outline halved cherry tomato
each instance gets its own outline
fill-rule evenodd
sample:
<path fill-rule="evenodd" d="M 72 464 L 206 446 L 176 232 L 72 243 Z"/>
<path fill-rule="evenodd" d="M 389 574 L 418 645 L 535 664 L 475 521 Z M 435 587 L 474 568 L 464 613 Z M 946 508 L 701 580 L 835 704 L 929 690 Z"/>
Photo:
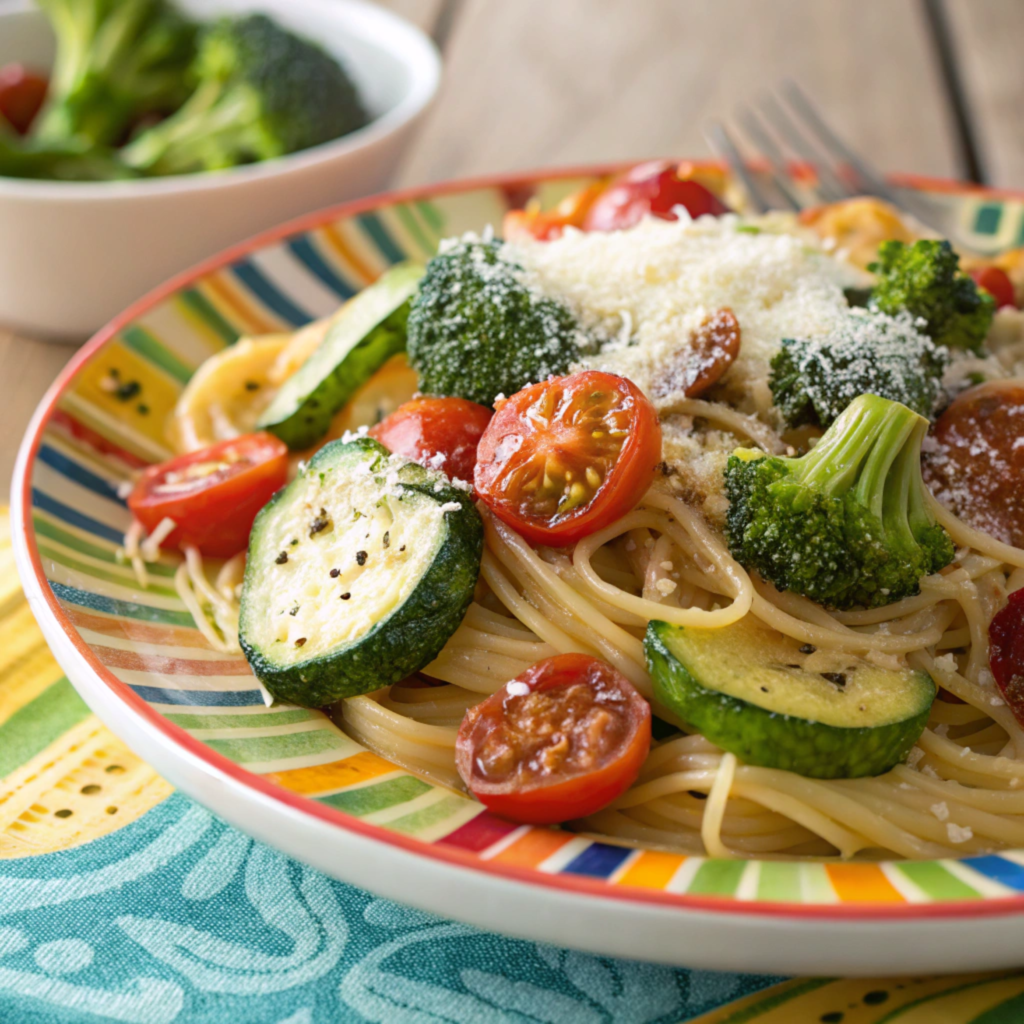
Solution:
<path fill-rule="evenodd" d="M 669 220 L 677 219 L 674 209 L 681 205 L 695 218 L 705 214 L 717 216 L 729 212 L 729 208 L 704 186 L 693 180 L 680 178 L 676 166 L 666 161 L 654 161 L 633 167 L 623 178 L 606 189 L 589 208 L 584 221 L 584 229 L 588 231 L 605 231 L 626 229 L 636 224 L 647 214 Z"/>
<path fill-rule="evenodd" d="M 582 228 L 588 211 L 607 186 L 607 181 L 598 181 L 572 194 L 561 201 L 553 209 L 546 211 L 541 210 L 538 202 L 534 200 L 523 209 L 514 209 L 507 212 L 503 222 L 503 237 L 507 240 L 529 237 L 544 241 L 559 237 L 566 226 Z"/>
<path fill-rule="evenodd" d="M 990 667 L 1002 695 L 1019 723 L 1024 727 L 1024 588 L 1010 594 L 1009 602 L 993 619 L 989 628 L 990 652 Z"/>
<path fill-rule="evenodd" d="M 496 813 L 516 821 L 539 824 L 562 822 L 592 815 L 622 794 L 636 779 L 647 756 L 651 738 L 650 706 L 625 677 L 605 662 L 583 654 L 561 654 L 538 663 L 465 714 L 456 743 L 456 764 L 461 777 L 475 797 Z"/>
<path fill-rule="evenodd" d="M 370 435 L 390 451 L 404 456 L 418 463 L 441 470 L 451 477 L 472 483 L 478 443 L 493 415 L 491 411 L 476 403 L 457 397 L 427 398 L 413 398 L 368 431 Z"/>
<path fill-rule="evenodd" d="M 47 78 L 30 70 L 17 62 L 0 67 L 0 113 L 19 134 L 26 134 L 45 99 L 48 88 Z"/>
<path fill-rule="evenodd" d="M 991 294 L 996 303 L 997 309 L 1007 306 L 1016 308 L 1014 286 L 1005 271 L 998 267 L 989 266 L 987 267 L 974 269 L 968 272 L 977 285 Z"/>
<path fill-rule="evenodd" d="M 1018 546 L 1024 545 L 1024 483 L 1024 381 L 990 381 L 969 389 L 956 398 L 938 419 L 924 448 L 923 469 L 925 480 L 937 498 L 970 525 L 986 532 L 1001 541 Z"/>
<path fill-rule="evenodd" d="M 166 517 L 179 525 L 161 544 L 165 547 L 193 544 L 208 556 L 226 558 L 245 550 L 255 516 L 286 480 L 289 449 L 277 438 L 265 432 L 240 436 L 150 467 L 143 473 L 128 500 L 128 506 L 149 533 Z"/>
<path fill-rule="evenodd" d="M 567 546 L 620 518 L 638 503 L 653 481 L 661 454 L 661 428 L 655 409 L 643 393 L 625 377 L 589 370 L 534 385 L 501 402 L 478 447 L 475 481 L 476 491 L 492 512 L 533 544 Z"/>

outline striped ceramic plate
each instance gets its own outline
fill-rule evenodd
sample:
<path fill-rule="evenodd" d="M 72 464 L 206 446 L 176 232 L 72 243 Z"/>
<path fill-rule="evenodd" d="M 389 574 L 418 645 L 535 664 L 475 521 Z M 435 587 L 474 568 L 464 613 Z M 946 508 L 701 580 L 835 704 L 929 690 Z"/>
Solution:
<path fill-rule="evenodd" d="M 714 860 L 622 846 L 552 829 L 513 826 L 466 798 L 417 778 L 355 744 L 322 713 L 286 707 L 267 710 L 244 659 L 209 650 L 173 589 L 174 556 L 164 554 L 145 590 L 114 556 L 130 517 L 118 489 L 140 466 L 169 456 L 162 427 L 186 381 L 205 358 L 243 335 L 290 330 L 331 311 L 398 260 L 430 257 L 440 237 L 499 223 L 510 202 L 532 192 L 547 204 L 598 171 L 452 185 L 364 201 L 307 218 L 225 253 L 150 295 L 101 332 L 72 362 L 41 405 L 23 447 L 15 482 L 14 536 L 25 590 L 57 657 L 90 706 L 163 775 L 237 825 L 336 876 L 406 902 L 492 928 L 612 954 L 727 968 L 736 931 L 743 930 L 745 970 L 822 971 L 947 970 L 1015 964 L 1024 957 L 1007 938 L 1024 939 L 1024 852 L 939 862 L 857 864 Z M 939 182 L 904 182 L 905 187 L 927 188 L 956 211 L 964 232 L 983 244 L 1024 242 L 1024 203 Z M 102 386 L 112 367 L 141 385 L 128 400 Z M 861 941 L 883 921 L 885 940 Z"/>

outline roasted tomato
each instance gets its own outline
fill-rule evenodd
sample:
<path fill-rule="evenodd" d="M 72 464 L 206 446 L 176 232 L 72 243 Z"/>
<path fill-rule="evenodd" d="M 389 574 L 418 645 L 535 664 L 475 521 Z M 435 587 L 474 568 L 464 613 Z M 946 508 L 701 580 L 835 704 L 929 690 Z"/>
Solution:
<path fill-rule="evenodd" d="M 707 315 L 692 333 L 689 348 L 683 348 L 676 360 L 668 361 L 663 372 L 654 384 L 653 395 L 659 399 L 678 393 L 690 398 L 700 397 L 720 380 L 738 356 L 741 342 L 741 330 L 737 319 L 730 308 L 723 308 Z"/>
<path fill-rule="evenodd" d="M 45 100 L 48 87 L 47 78 L 36 73 L 17 63 L 13 63 L 0 67 L 0 115 L 20 134 L 26 134 Z"/>
<path fill-rule="evenodd" d="M 494 513 L 532 543 L 565 547 L 617 520 L 636 505 L 652 483 L 661 454 L 661 431 L 657 413 L 642 392 L 626 378 L 590 370 L 530 386 L 500 403 L 479 444 L 474 482 L 478 495 Z"/>
<path fill-rule="evenodd" d="M 227 558 L 245 549 L 256 514 L 286 481 L 289 449 L 278 439 L 266 432 L 240 436 L 145 469 L 128 500 L 128 507 L 150 534 L 167 517 L 178 525 L 161 543 L 165 547 L 193 544 L 208 556 Z"/>
<path fill-rule="evenodd" d="M 717 216 L 729 212 L 729 208 L 704 186 L 693 180 L 679 177 L 676 166 L 666 161 L 655 161 L 635 166 L 622 178 L 612 184 L 590 205 L 583 222 L 584 230 L 591 231 L 621 230 L 634 226 L 648 213 L 669 221 L 677 219 L 673 209 L 681 205 L 695 218 L 705 214 Z"/>
<path fill-rule="evenodd" d="M 1011 594 L 1007 605 L 993 618 L 989 628 L 990 654 L 990 666 L 999 689 L 1018 722 L 1024 727 L 1024 588 Z"/>
<path fill-rule="evenodd" d="M 997 308 L 1002 308 L 1007 306 L 1016 308 L 1014 287 L 1009 277 L 1005 271 L 994 265 L 982 268 L 972 269 L 969 273 L 979 287 L 990 293 L 995 301 Z"/>
<path fill-rule="evenodd" d="M 451 477 L 472 483 L 479 441 L 492 417 L 492 412 L 479 404 L 458 397 L 426 398 L 413 398 L 368 431 L 370 435 L 390 451 L 404 456 L 418 463 L 441 470 Z"/>
<path fill-rule="evenodd" d="M 604 662 L 583 654 L 561 654 L 538 663 L 490 697 L 468 711 L 460 727 L 456 744 L 456 767 L 470 791 L 493 812 L 516 821 L 543 824 L 562 822 L 592 815 L 623 793 L 636 779 L 649 750 L 651 735 L 651 707 L 624 676 Z"/>
<path fill-rule="evenodd" d="M 1024 381 L 991 381 L 969 389 L 956 398 L 937 421 L 924 448 L 923 468 L 925 480 L 937 498 L 968 524 L 989 534 L 999 540 L 1017 546 L 1024 545 L 1024 446 Z"/>

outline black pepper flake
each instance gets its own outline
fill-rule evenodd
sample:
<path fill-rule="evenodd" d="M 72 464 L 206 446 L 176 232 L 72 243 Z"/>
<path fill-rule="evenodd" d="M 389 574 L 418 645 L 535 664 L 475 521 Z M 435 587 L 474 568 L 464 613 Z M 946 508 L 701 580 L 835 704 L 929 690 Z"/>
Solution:
<path fill-rule="evenodd" d="M 307 642 L 307 638 L 303 637 L 299 637 L 295 642 L 295 647 L 301 647 Z"/>
<path fill-rule="evenodd" d="M 386 531 L 383 536 L 382 540 L 383 546 L 386 549 L 390 546 L 390 536 L 389 531 Z"/>
<path fill-rule="evenodd" d="M 816 652 L 816 647 L 813 645 L 808 643 L 803 645 L 799 648 L 800 653 L 805 654 L 812 654 Z"/>
<path fill-rule="evenodd" d="M 137 396 L 141 391 L 141 384 L 136 380 L 121 382 L 114 391 L 115 397 L 119 400 L 125 402 L 129 401 Z"/>
<path fill-rule="evenodd" d="M 760 688 L 762 692 L 766 693 L 770 692 L 769 691 L 768 687 L 762 685 Z"/>
<path fill-rule="evenodd" d="M 404 553 L 406 550 L 406 545 L 402 545 L 399 549 L 399 553 Z"/>
<path fill-rule="evenodd" d="M 149 406 L 144 403 L 139 403 L 136 408 L 137 408 L 137 412 L 141 415 L 148 415 L 150 411 Z"/>
<path fill-rule="evenodd" d="M 293 538 L 290 542 L 290 546 L 296 546 L 299 542 L 297 538 Z"/>
<path fill-rule="evenodd" d="M 244 384 L 244 389 L 251 392 L 259 390 L 260 384 L 256 381 L 251 380 L 247 380 Z"/>
<path fill-rule="evenodd" d="M 366 564 L 368 558 L 368 554 L 365 550 L 357 551 L 355 556 L 357 564 L 362 567 Z"/>
<path fill-rule="evenodd" d="M 318 516 L 314 519 L 310 525 L 309 535 L 311 538 L 331 526 L 331 522 L 330 518 L 327 514 L 326 509 L 321 508 Z"/>
<path fill-rule="evenodd" d="M 293 617 L 297 615 L 298 611 L 300 610 L 300 606 L 297 604 L 289 611 L 289 615 Z"/>
<path fill-rule="evenodd" d="M 288 562 L 288 555 L 286 551 L 282 550 L 275 558 L 275 563 L 279 565 L 284 564 Z"/>
<path fill-rule="evenodd" d="M 329 573 L 330 578 L 337 578 L 340 574 L 340 569 L 336 568 L 332 568 Z"/>
<path fill-rule="evenodd" d="M 845 686 L 847 680 L 845 674 L 836 672 L 823 672 L 825 673 L 820 673 L 824 679 L 838 686 Z"/>
<path fill-rule="evenodd" d="M 340 595 L 340 599 L 344 601 L 350 600 L 351 596 L 350 592 L 345 592 Z"/>

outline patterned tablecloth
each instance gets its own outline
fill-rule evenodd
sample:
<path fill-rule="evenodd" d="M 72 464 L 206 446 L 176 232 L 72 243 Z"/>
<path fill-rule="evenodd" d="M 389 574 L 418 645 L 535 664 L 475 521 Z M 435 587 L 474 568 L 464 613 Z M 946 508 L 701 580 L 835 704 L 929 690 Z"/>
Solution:
<path fill-rule="evenodd" d="M 326 1022 L 557 1024 L 670 1024 L 681 1020 L 728 1024 L 882 1024 L 1014 1024 L 1024 1020 L 1024 972 L 955 977 L 866 980 L 791 980 L 737 973 L 696 972 L 604 958 L 501 937 L 403 907 L 327 878 L 236 831 L 169 786 L 93 717 L 53 661 L 17 587 L 5 513 L 0 520 L 0 1024 L 116 1021 L 134 1024 L 320 1024 Z"/>

